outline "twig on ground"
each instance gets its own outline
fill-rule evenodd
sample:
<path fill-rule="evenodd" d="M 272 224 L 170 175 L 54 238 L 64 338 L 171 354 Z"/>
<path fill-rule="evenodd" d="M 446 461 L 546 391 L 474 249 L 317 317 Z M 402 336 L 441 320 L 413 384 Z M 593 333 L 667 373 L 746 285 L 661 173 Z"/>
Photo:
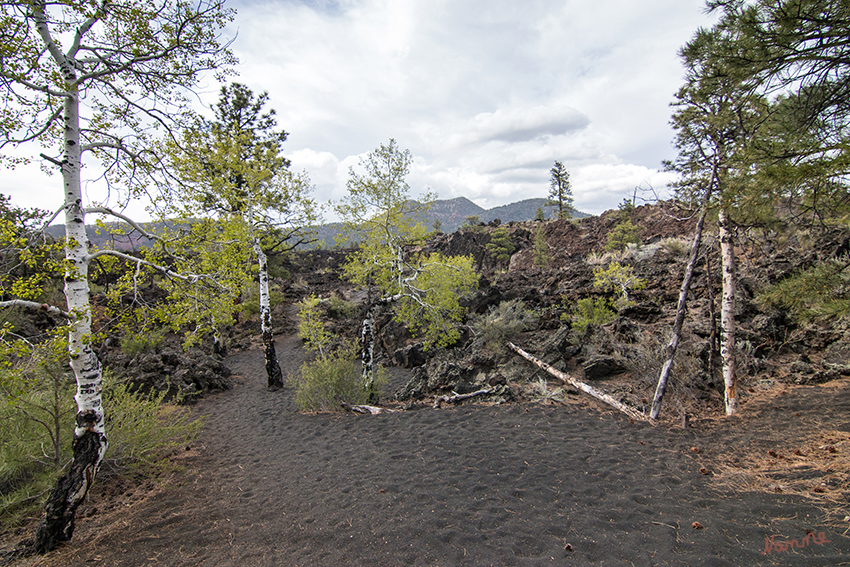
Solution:
<path fill-rule="evenodd" d="M 346 410 L 354 413 L 369 414 L 396 413 L 398 410 L 366 405 L 352 405 L 341 401 L 341 406 Z"/>
<path fill-rule="evenodd" d="M 444 401 L 445 402 L 454 403 L 480 395 L 491 393 L 492 389 L 486 388 L 488 389 L 483 389 L 473 392 L 465 394 L 458 394 L 454 392 L 452 396 L 445 395 L 439 396 L 435 399 L 434 406 L 435 409 L 439 409 Z"/>

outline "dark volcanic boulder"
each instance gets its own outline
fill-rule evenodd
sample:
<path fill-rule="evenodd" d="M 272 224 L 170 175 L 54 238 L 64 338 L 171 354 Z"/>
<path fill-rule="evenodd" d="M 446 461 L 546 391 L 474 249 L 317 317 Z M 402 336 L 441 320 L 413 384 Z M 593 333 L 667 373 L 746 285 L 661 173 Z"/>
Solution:
<path fill-rule="evenodd" d="M 394 364 L 407 368 L 411 368 L 423 365 L 426 361 L 426 356 L 422 342 L 408 345 L 398 349 L 393 353 L 392 358 Z"/>
<path fill-rule="evenodd" d="M 663 311 L 657 304 L 650 302 L 641 302 L 641 303 L 630 305 L 619 310 L 619 316 L 625 318 L 646 323 L 652 323 L 656 321 L 663 315 Z"/>
<path fill-rule="evenodd" d="M 598 380 L 602 379 L 625 372 L 627 368 L 623 362 L 613 357 L 598 356 L 590 359 L 584 363 L 583 367 L 585 374 L 585 378 L 589 380 Z"/>
<path fill-rule="evenodd" d="M 202 393 L 226 390 L 232 386 L 229 377 L 231 373 L 219 357 L 207 354 L 198 349 L 191 349 L 186 353 L 175 347 L 166 347 L 153 352 L 144 352 L 131 357 L 117 350 L 106 353 L 103 357 L 103 363 L 120 381 L 129 383 L 134 390 L 145 392 L 165 392 L 170 396 L 192 396 Z"/>

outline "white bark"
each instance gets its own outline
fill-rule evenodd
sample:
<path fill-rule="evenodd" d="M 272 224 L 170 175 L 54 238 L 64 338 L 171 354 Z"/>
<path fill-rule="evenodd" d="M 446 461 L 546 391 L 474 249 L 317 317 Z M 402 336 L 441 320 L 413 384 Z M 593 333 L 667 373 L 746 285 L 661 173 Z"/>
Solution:
<path fill-rule="evenodd" d="M 733 237 L 729 225 L 729 219 L 721 206 L 719 220 L 719 229 L 721 253 L 723 282 L 721 304 L 721 355 L 725 390 L 724 394 L 726 414 L 732 415 L 738 412 L 738 402 L 736 388 L 737 384 L 736 349 L 735 294 L 736 282 L 736 272 Z"/>
<path fill-rule="evenodd" d="M 100 363 L 91 345 L 91 310 L 89 294 L 88 267 L 90 261 L 84 211 L 82 206 L 79 101 L 76 88 L 72 87 L 64 101 L 64 159 L 61 167 L 64 186 L 66 239 L 65 244 L 65 293 L 70 320 L 69 343 L 70 365 L 74 373 L 77 385 L 75 399 L 77 406 L 73 443 L 74 461 L 69 471 L 59 481 L 50 496 L 36 534 L 36 548 L 42 551 L 53 549 L 59 543 L 69 540 L 73 534 L 75 511 L 87 494 L 93 482 L 108 445 L 105 429 L 105 419 L 102 402 L 102 372 Z"/>
<path fill-rule="evenodd" d="M 64 318 L 68 318 L 69 314 L 62 310 L 54 306 L 48 304 L 18 299 L 11 299 L 13 300 L 0 301 L 0 309 L 16 307 L 21 307 L 32 310 L 39 311 L 44 311 L 53 315 L 59 316 Z"/>
<path fill-rule="evenodd" d="M 259 298 L 260 308 L 261 330 L 265 356 L 265 362 L 268 380 L 268 387 L 273 388 L 279 388 L 283 386 L 283 377 L 281 368 L 277 360 L 271 321 L 271 315 L 268 268 L 267 258 L 261 246 L 259 238 L 254 235 L 253 246 L 258 260 Z"/>
<path fill-rule="evenodd" d="M 465 394 L 458 394 L 453 392 L 452 396 L 446 395 L 438 396 L 435 400 L 433 406 L 435 409 L 439 409 L 443 403 L 455 403 L 481 395 L 489 394 L 493 391 L 490 387 Z"/>
<path fill-rule="evenodd" d="M 647 421 L 646 416 L 637 410 L 615 399 L 611 396 L 594 388 L 586 383 L 582 382 L 571 376 L 552 367 L 546 363 L 513 344 L 509 342 L 507 346 L 522 356 L 526 359 L 564 382 L 573 386 L 581 390 L 599 400 L 619 410 L 635 420 Z"/>
<path fill-rule="evenodd" d="M 399 410 L 396 410 L 367 405 L 351 405 L 341 401 L 341 407 L 344 409 L 353 413 L 368 414 L 396 413 Z"/>
<path fill-rule="evenodd" d="M 66 260 L 65 283 L 65 293 L 68 311 L 72 319 L 69 341 L 70 364 L 74 372 L 77 385 L 75 400 L 77 404 L 77 419 L 74 437 L 78 439 L 89 430 L 102 438 L 98 461 L 93 463 L 92 480 L 107 447 L 102 400 L 102 374 L 100 364 L 91 346 L 91 309 L 89 293 L 88 270 L 89 261 L 85 217 L 82 207 L 80 134 L 79 125 L 79 100 L 76 94 L 66 97 L 65 110 L 65 160 L 62 170 L 65 187 L 65 222 L 66 230 L 65 253 Z M 86 496 L 84 491 L 79 498 Z"/>
<path fill-rule="evenodd" d="M 377 310 L 379 303 L 370 308 L 365 319 L 363 320 L 361 330 L 361 347 L 362 377 L 363 387 L 366 392 L 371 394 L 374 384 L 374 325 L 375 311 Z"/>

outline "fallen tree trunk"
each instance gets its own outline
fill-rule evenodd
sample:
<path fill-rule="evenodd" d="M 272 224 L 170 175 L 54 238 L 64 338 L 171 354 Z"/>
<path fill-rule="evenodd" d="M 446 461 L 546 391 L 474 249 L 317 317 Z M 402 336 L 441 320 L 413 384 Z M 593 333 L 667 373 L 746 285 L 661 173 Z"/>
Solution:
<path fill-rule="evenodd" d="M 341 401 L 341 406 L 346 410 L 354 413 L 369 414 L 396 413 L 396 410 L 367 405 L 352 405 Z"/>
<path fill-rule="evenodd" d="M 633 408 L 596 389 L 591 386 L 576 379 L 571 376 L 556 369 L 539 359 L 528 353 L 519 347 L 509 342 L 507 346 L 531 362 L 562 381 L 579 389 L 599 400 L 619 410 L 634 419 L 644 421 L 650 421 L 644 414 Z"/>
<path fill-rule="evenodd" d="M 455 393 L 451 396 L 445 395 L 439 396 L 435 399 L 434 406 L 435 409 L 439 409 L 443 402 L 456 403 L 460 401 L 480 395 L 492 393 L 492 389 L 483 389 L 477 391 L 465 394 L 459 394 Z"/>

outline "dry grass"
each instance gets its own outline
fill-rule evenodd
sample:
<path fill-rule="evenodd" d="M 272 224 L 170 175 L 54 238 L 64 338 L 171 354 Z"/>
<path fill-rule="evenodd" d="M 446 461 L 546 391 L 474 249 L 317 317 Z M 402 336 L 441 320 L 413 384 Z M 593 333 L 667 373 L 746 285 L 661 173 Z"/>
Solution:
<path fill-rule="evenodd" d="M 754 452 L 742 455 L 736 454 L 734 465 L 728 455 L 722 455 L 715 472 L 715 483 L 721 489 L 742 492 L 761 492 L 792 495 L 802 497 L 815 503 L 824 513 L 820 523 L 845 536 L 850 533 L 850 433 L 839 431 L 824 431 L 765 452 Z"/>

